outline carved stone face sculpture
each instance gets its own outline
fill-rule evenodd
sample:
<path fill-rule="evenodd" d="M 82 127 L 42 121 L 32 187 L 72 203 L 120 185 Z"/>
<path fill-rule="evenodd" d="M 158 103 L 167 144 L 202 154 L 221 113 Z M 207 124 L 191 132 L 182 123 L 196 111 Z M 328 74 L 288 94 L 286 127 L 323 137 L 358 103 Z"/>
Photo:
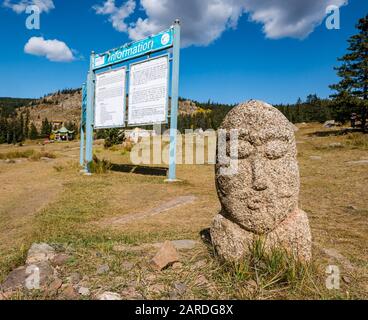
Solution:
<path fill-rule="evenodd" d="M 232 175 L 225 175 L 220 169 L 227 166 L 216 161 L 216 182 L 218 194 L 222 205 L 222 215 L 235 222 L 243 228 L 257 234 L 264 234 L 273 230 L 291 213 L 298 208 L 299 182 L 299 172 L 296 157 L 296 144 L 292 124 L 276 108 L 262 102 L 252 100 L 231 110 L 220 127 L 228 132 L 233 129 L 238 129 L 238 171 Z M 227 139 L 227 151 L 231 148 L 231 140 Z"/>

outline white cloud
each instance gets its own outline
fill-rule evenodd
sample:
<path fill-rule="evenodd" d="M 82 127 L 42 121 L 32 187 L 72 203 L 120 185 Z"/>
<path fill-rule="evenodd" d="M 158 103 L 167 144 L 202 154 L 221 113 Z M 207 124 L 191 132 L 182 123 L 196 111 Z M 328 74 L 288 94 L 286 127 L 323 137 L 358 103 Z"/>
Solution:
<path fill-rule="evenodd" d="M 330 5 L 342 6 L 347 4 L 348 0 L 184 0 L 139 0 L 144 17 L 138 18 L 127 27 L 126 19 L 135 11 L 134 0 L 130 0 L 118 9 L 115 4 L 115 0 L 107 0 L 97 13 L 110 15 L 110 20 L 117 30 L 128 33 L 131 39 L 135 40 L 140 39 L 160 31 L 171 25 L 177 17 L 182 21 L 183 46 L 196 45 L 208 45 L 220 37 L 228 28 L 236 28 L 238 21 L 244 14 L 248 14 L 251 21 L 262 24 L 266 38 L 275 39 L 287 37 L 302 39 L 308 36 L 322 22 L 326 15 L 326 7 Z M 121 9 L 124 13 L 120 18 L 115 14 Z M 129 3 L 129 10 L 125 9 Z M 120 23 L 122 27 L 118 29 Z"/>
<path fill-rule="evenodd" d="M 114 0 L 106 0 L 103 5 L 96 5 L 92 8 L 96 11 L 96 14 L 103 15 L 109 15 L 109 20 L 117 31 L 123 32 L 127 32 L 128 28 L 127 24 L 125 23 L 125 19 L 129 17 L 134 11 L 136 7 L 136 4 L 134 0 L 129 0 L 123 4 L 119 7 L 117 7 Z"/>
<path fill-rule="evenodd" d="M 31 37 L 27 43 L 24 48 L 24 52 L 32 55 L 41 56 L 45 56 L 48 60 L 58 62 L 69 62 L 75 60 L 73 52 L 64 42 L 55 39 L 53 40 L 46 40 L 42 37 Z"/>
<path fill-rule="evenodd" d="M 44 12 L 48 12 L 53 9 L 55 8 L 54 4 L 52 0 L 25 0 L 15 1 L 15 2 L 11 0 L 4 0 L 3 5 L 3 6 L 11 9 L 15 12 L 19 14 L 25 12 L 27 7 L 28 6 L 32 5 L 36 5 L 40 9 L 40 13 Z"/>

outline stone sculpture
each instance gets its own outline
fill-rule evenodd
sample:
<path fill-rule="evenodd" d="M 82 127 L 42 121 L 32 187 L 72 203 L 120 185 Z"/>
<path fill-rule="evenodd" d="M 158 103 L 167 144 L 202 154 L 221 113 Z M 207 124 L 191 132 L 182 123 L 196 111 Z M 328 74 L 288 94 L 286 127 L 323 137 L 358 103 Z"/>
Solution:
<path fill-rule="evenodd" d="M 225 118 L 220 128 L 228 133 L 235 129 L 238 134 L 238 168 L 234 174 L 224 174 L 222 169 L 227 166 L 217 159 L 216 168 L 216 183 L 218 195 L 222 208 L 220 213 L 215 217 L 211 230 L 211 238 L 218 255 L 226 261 L 237 261 L 247 256 L 256 237 L 264 239 L 266 249 L 281 248 L 296 256 L 299 260 L 307 261 L 311 260 L 311 235 L 307 214 L 298 207 L 299 187 L 300 183 L 297 159 L 297 152 L 293 126 L 278 110 L 270 105 L 260 101 L 251 100 L 232 109 Z M 231 140 L 227 139 L 227 150 L 231 149 Z"/>

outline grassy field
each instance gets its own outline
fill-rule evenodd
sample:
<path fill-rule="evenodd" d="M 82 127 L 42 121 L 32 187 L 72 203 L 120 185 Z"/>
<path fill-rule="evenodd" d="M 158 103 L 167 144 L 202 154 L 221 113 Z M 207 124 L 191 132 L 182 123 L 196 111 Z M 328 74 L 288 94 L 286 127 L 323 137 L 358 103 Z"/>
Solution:
<path fill-rule="evenodd" d="M 270 268 L 271 264 L 263 265 L 258 269 L 245 263 L 234 267 L 221 265 L 214 257 L 212 247 L 202 240 L 201 233 L 209 227 L 214 216 L 221 208 L 216 194 L 213 165 L 179 165 L 177 175 L 181 182 L 174 184 L 165 184 L 163 176 L 148 174 L 162 172 L 158 170 L 129 170 L 129 154 L 118 147 L 106 151 L 99 142 L 94 146 L 97 157 L 109 159 L 114 165 L 108 173 L 85 176 L 79 174 L 79 150 L 77 142 L 46 145 L 28 145 L 21 147 L 0 146 L 0 175 L 2 183 L 0 197 L 0 282 L 4 279 L 9 271 L 24 263 L 26 251 L 33 242 L 45 242 L 56 245 L 69 253 L 72 257 L 60 271 L 63 281 L 73 272 L 79 272 L 94 295 L 107 290 L 121 293 L 134 291 L 137 296 L 149 299 L 181 298 L 186 299 L 368 299 L 368 198 L 367 194 L 368 164 L 361 160 L 368 159 L 368 137 L 360 134 L 337 135 L 331 130 L 323 129 L 320 124 L 301 125 L 297 134 L 301 179 L 300 207 L 308 213 L 313 237 L 313 265 L 301 269 L 280 263 L 276 268 Z M 195 249 L 180 252 L 181 264 L 157 273 L 149 267 L 150 260 L 158 249 L 155 243 L 181 239 L 191 239 L 199 242 Z M 155 215 L 135 220 L 134 215 L 143 215 L 180 196 L 192 196 L 195 200 Z M 341 288 L 337 290 L 328 290 L 325 285 L 326 275 L 325 270 L 328 265 L 337 265 L 341 272 Z M 19 293 L 14 298 L 56 298 L 41 292 L 31 294 Z M 102 264 L 108 264 L 111 272 L 101 275 L 96 274 L 96 268 Z M 127 215 L 133 217 L 122 223 L 114 223 Z M 129 270 L 123 267 L 128 262 L 135 266 Z M 185 289 L 178 293 L 177 284 L 183 284 Z M 18 157 L 8 156 L 13 154 L 25 155 Z"/>

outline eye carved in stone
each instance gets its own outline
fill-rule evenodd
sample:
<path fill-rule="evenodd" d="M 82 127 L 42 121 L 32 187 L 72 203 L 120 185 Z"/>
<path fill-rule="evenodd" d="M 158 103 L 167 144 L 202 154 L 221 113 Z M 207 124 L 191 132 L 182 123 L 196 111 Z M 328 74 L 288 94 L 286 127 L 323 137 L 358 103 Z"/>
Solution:
<path fill-rule="evenodd" d="M 289 147 L 287 143 L 287 142 L 280 140 L 274 140 L 270 141 L 266 144 L 264 149 L 266 157 L 271 160 L 274 160 L 279 159 L 286 155 L 287 152 Z"/>
<path fill-rule="evenodd" d="M 244 140 L 239 140 L 238 144 L 238 159 L 245 159 L 247 158 L 253 153 L 254 149 L 253 145 L 249 142 Z"/>

